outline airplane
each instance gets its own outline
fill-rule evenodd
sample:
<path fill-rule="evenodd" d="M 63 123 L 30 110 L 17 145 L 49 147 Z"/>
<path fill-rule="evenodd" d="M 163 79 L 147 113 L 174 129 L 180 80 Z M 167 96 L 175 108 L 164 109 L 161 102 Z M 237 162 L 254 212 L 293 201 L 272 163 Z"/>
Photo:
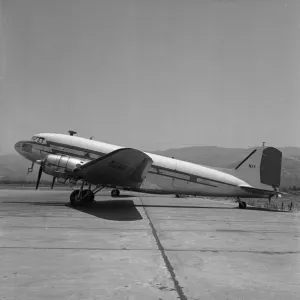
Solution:
<path fill-rule="evenodd" d="M 243 198 L 266 198 L 271 199 L 274 195 L 278 196 L 281 174 L 282 152 L 275 148 L 263 146 L 254 150 L 234 168 L 230 169 L 210 167 L 145 152 L 132 148 L 127 148 L 77 136 L 75 131 L 69 131 L 70 135 L 55 133 L 44 133 L 36 134 L 29 140 L 20 141 L 15 144 L 15 150 L 21 155 L 33 163 L 27 172 L 32 172 L 34 164 L 40 165 L 36 186 L 38 190 L 42 172 L 53 176 L 51 188 L 53 188 L 55 181 L 66 184 L 73 185 L 81 183 L 80 188 L 73 191 L 70 196 L 70 205 L 74 207 L 94 202 L 95 196 L 102 188 L 111 188 L 111 196 L 116 197 L 120 195 L 120 190 L 131 191 L 154 194 L 166 194 L 223 197 L 234 197 L 240 208 L 245 209 L 247 205 Z"/>

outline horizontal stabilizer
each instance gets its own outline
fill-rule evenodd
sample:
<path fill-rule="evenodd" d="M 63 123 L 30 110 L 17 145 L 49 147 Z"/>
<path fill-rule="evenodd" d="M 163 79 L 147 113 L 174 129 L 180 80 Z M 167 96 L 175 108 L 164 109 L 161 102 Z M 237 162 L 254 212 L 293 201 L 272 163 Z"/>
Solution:
<path fill-rule="evenodd" d="M 99 184 L 128 187 L 138 187 L 144 180 L 153 161 L 150 157 L 141 151 L 130 148 L 123 148 L 114 151 L 106 155 L 86 163 L 73 170 L 86 181 L 93 184 Z"/>
<path fill-rule="evenodd" d="M 252 186 L 239 185 L 239 187 L 246 191 L 254 194 L 258 194 L 260 195 L 265 194 L 266 196 L 282 194 L 280 192 L 274 189 L 272 190 L 268 190 L 262 189 L 251 187 Z"/>

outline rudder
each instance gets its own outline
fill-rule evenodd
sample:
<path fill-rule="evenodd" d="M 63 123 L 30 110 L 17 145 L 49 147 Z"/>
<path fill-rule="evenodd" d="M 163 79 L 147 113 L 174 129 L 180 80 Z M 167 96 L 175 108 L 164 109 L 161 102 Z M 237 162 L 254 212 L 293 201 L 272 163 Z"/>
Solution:
<path fill-rule="evenodd" d="M 273 187 L 280 187 L 281 175 L 282 155 L 281 151 L 273 147 L 269 147 L 264 149 L 260 166 L 260 173 L 261 183 L 269 185 Z"/>

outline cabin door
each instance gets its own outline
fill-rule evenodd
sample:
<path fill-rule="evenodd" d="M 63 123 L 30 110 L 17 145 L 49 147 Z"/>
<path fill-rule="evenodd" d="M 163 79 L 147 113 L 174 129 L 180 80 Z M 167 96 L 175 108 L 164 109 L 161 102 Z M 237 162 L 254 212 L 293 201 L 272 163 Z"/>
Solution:
<path fill-rule="evenodd" d="M 173 184 L 174 189 L 178 189 L 184 191 L 188 189 L 189 187 L 190 175 L 182 173 L 177 171 L 177 167 L 174 173 Z"/>

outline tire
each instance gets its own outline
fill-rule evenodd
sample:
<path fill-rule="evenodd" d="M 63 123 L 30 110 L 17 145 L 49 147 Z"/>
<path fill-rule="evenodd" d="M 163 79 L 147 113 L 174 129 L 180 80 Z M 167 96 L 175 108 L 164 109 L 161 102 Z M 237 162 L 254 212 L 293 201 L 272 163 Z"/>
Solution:
<path fill-rule="evenodd" d="M 120 195 L 120 191 L 117 189 L 113 189 L 111 192 L 111 196 L 114 197 L 118 197 Z"/>
<path fill-rule="evenodd" d="M 240 202 L 239 203 L 239 208 L 244 209 L 248 206 L 247 205 L 246 202 L 242 201 Z"/>
<path fill-rule="evenodd" d="M 71 205 L 75 207 L 76 206 L 80 206 L 85 204 L 86 203 L 90 203 L 94 201 L 94 195 L 90 190 L 86 189 L 82 191 L 82 199 L 78 200 L 80 199 L 77 198 L 80 190 L 78 189 L 72 192 L 70 196 L 70 201 Z"/>
<path fill-rule="evenodd" d="M 75 207 L 76 206 L 80 205 L 81 204 L 81 200 L 80 202 L 77 198 L 78 195 L 80 190 L 78 189 L 76 190 L 75 190 L 71 193 L 70 198 L 70 204 Z"/>

